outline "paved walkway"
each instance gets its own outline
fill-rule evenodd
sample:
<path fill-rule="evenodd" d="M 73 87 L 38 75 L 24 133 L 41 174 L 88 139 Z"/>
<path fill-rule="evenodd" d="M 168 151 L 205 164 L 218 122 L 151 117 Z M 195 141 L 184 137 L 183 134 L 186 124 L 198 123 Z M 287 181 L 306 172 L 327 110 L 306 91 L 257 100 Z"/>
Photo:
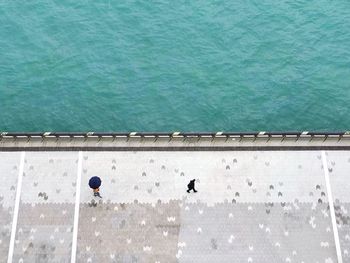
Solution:
<path fill-rule="evenodd" d="M 350 262 L 350 151 L 214 151 L 202 151 L 178 152 L 174 151 L 110 152 L 73 152 L 0 152 L 0 255 L 0 262 L 62 262 L 279 262 Z M 103 199 L 94 198 L 88 186 L 89 177 L 99 175 L 102 180 L 101 194 Z M 186 193 L 186 186 L 191 179 L 196 179 L 197 193 Z"/>

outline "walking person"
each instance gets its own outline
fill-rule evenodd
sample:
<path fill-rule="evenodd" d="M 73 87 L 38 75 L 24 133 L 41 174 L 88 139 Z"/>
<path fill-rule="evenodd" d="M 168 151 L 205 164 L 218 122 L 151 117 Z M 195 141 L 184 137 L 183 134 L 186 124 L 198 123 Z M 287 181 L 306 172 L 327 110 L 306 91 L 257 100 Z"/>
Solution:
<path fill-rule="evenodd" d="M 188 185 L 188 190 L 187 191 L 189 194 L 192 189 L 194 193 L 195 193 L 198 191 L 196 190 L 195 189 L 195 179 L 194 179 L 190 181 Z"/>
<path fill-rule="evenodd" d="M 97 197 L 102 198 L 102 197 L 99 192 L 99 189 L 101 185 L 102 180 L 101 182 L 101 179 L 97 176 L 93 176 L 95 177 L 91 177 L 89 181 L 89 185 L 92 190 L 93 188 L 93 193 L 95 197 Z"/>

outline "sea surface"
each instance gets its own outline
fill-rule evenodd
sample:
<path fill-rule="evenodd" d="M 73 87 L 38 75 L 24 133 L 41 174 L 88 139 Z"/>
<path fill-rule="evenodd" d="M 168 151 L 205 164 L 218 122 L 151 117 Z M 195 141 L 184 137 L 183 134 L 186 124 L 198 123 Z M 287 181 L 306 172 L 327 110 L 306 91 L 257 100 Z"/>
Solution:
<path fill-rule="evenodd" d="M 233 131 L 350 130 L 350 0 L 210 0 L 206 1 L 192 0 L 145 0 L 141 1 L 129 0 L 0 0 L 0 131 Z"/>

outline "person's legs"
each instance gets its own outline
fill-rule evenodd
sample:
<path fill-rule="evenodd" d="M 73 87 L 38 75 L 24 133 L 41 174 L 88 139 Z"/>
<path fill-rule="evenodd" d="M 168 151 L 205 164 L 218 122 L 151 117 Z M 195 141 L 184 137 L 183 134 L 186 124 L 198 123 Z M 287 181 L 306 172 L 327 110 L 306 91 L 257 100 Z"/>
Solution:
<path fill-rule="evenodd" d="M 95 192 L 94 194 L 95 198 L 97 195 L 97 197 L 102 198 L 102 197 L 99 192 Z"/>
<path fill-rule="evenodd" d="M 99 192 L 99 188 L 95 189 L 93 189 L 94 196 L 96 197 L 96 196 L 100 198 L 102 198 Z"/>
<path fill-rule="evenodd" d="M 192 189 L 191 183 L 187 185 L 188 188 L 187 191 L 189 194 Z"/>

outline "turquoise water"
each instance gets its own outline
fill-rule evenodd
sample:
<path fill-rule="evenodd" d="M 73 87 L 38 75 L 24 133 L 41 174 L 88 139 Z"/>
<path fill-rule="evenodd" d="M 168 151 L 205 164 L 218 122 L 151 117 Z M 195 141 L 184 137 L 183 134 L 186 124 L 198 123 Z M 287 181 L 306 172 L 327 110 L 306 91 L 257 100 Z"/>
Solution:
<path fill-rule="evenodd" d="M 182 0 L 170 1 L 65 0 L 49 1 L 0 0 L 0 130 L 9 131 L 189 131 L 308 130 L 346 130 L 350 128 L 350 2 L 346 0 L 288 0 L 186 1 Z"/>

